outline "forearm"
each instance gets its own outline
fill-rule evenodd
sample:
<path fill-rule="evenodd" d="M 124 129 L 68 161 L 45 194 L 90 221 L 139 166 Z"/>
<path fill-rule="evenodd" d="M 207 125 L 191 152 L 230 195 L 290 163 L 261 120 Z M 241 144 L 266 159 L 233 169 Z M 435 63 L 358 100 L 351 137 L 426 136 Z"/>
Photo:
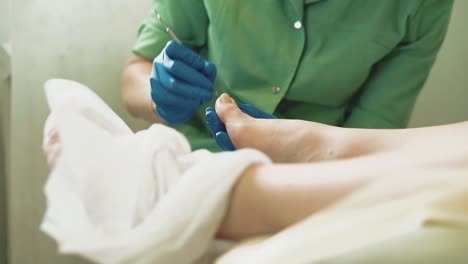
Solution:
<path fill-rule="evenodd" d="M 155 110 L 155 106 L 151 98 L 149 77 L 152 70 L 152 62 L 142 57 L 136 55 L 132 55 L 129 60 L 123 72 L 122 81 L 122 97 L 127 110 L 134 116 L 143 119 L 152 123 L 163 123 L 163 122 Z"/>

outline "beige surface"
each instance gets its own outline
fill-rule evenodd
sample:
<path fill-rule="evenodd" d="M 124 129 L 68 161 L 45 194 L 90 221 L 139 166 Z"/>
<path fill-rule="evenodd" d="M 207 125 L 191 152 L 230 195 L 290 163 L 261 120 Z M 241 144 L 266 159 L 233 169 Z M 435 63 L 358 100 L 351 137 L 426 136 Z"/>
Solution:
<path fill-rule="evenodd" d="M 419 230 L 410 232 L 382 242 L 350 252 L 331 257 L 325 260 L 314 263 L 317 264 L 411 264 L 415 263 L 434 264 L 450 263 L 451 264 L 464 264 L 468 263 L 468 253 L 467 249 L 468 241 L 468 228 L 450 228 L 430 227 Z M 252 240 L 250 243 L 254 244 L 259 241 Z M 315 254 L 316 250 L 311 250 L 310 254 Z M 248 242 L 244 242 L 246 243 L 239 246 L 246 246 Z"/>
<path fill-rule="evenodd" d="M 468 229 L 454 228 L 426 228 L 421 230 L 408 233 L 390 240 L 381 242 L 369 247 L 358 250 L 354 252 L 341 255 L 316 263 L 320 264 L 411 264 L 415 263 L 434 264 L 450 263 L 451 264 L 464 264 L 468 263 L 468 254 L 467 250 L 468 240 Z"/>
<path fill-rule="evenodd" d="M 245 245 L 241 245 L 220 258 L 218 264 L 257 263 L 279 264 L 284 263 L 318 263 L 344 255 L 365 257 L 367 248 L 376 260 L 375 248 L 386 244 L 393 249 L 404 263 L 410 263 L 411 258 L 426 262 L 432 259 L 424 255 L 417 255 L 432 247 L 432 256 L 447 260 L 455 254 L 468 260 L 468 252 L 461 250 L 468 247 L 465 243 L 467 239 L 456 239 L 452 236 L 438 244 L 432 241 L 414 244 L 412 253 L 401 247 L 402 253 L 398 254 L 398 248 L 387 241 L 405 241 L 404 237 L 410 237 L 430 228 L 437 227 L 449 230 L 457 228 L 465 234 L 468 229 L 468 165 L 457 169 L 449 168 L 413 169 L 391 174 L 382 172 L 379 179 L 364 187 L 329 208 L 312 215 L 303 221 L 280 232 L 269 238 Z M 380 250 L 381 258 L 388 255 Z"/>

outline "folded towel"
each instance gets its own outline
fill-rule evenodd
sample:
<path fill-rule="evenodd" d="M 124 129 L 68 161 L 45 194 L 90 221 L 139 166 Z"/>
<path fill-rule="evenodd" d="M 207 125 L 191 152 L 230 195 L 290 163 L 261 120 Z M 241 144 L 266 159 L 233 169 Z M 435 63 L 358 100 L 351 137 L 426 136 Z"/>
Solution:
<path fill-rule="evenodd" d="M 45 128 L 46 136 L 52 128 L 60 134 L 60 155 L 46 183 L 47 210 L 44 217 L 41 229 L 58 242 L 60 252 L 80 255 L 90 260 L 102 263 L 193 263 L 207 252 L 213 243 L 215 234 L 224 216 L 231 188 L 243 171 L 251 164 L 271 162 L 264 154 L 254 150 L 244 150 L 235 152 L 215 154 L 203 150 L 191 152 L 190 145 L 183 135 L 168 127 L 161 125 L 152 125 L 149 129 L 135 133 L 96 95 L 86 87 L 78 83 L 66 80 L 49 80 L 45 86 L 47 99 L 51 112 Z"/>

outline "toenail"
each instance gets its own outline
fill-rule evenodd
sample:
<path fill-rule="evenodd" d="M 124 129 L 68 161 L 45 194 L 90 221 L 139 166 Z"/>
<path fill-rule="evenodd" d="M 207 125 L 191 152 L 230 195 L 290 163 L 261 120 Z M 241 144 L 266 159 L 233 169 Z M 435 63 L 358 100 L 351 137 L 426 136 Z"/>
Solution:
<path fill-rule="evenodd" d="M 222 99 L 220 100 L 224 103 L 232 103 L 234 102 L 232 98 L 226 93 L 223 93 L 220 98 Z"/>

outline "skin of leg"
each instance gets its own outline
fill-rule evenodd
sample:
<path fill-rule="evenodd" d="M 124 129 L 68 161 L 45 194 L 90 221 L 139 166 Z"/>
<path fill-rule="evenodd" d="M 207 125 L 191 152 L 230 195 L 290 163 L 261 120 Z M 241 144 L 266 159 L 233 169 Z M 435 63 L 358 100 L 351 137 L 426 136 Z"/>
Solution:
<path fill-rule="evenodd" d="M 354 158 L 316 163 L 259 165 L 248 168 L 239 179 L 232 191 L 230 198 L 230 205 L 218 233 L 219 238 L 234 240 L 240 240 L 250 237 L 275 233 L 304 219 L 308 216 L 342 199 L 353 192 L 377 179 L 403 171 L 418 168 L 457 168 L 461 167 L 468 168 L 468 146 L 461 151 L 454 151 L 452 145 L 446 145 L 437 150 L 448 155 L 428 155 L 427 149 L 402 148 L 398 150 L 373 154 Z"/>
<path fill-rule="evenodd" d="M 388 155 L 373 155 L 360 158 L 315 163 L 258 165 L 248 168 L 239 179 L 232 191 L 230 199 L 230 205 L 218 234 L 223 239 L 238 240 L 254 236 L 275 233 L 295 223 L 337 201 L 368 183 L 378 175 L 380 169 L 390 169 L 393 165 L 384 162 Z"/>
<path fill-rule="evenodd" d="M 290 155 L 295 151 L 306 153 L 310 138 L 317 140 L 319 152 L 315 157 L 325 159 L 326 153 L 331 150 L 340 155 L 334 160 L 316 163 L 298 164 L 278 164 L 253 166 L 246 170 L 233 189 L 229 209 L 218 235 L 222 238 L 237 240 L 253 236 L 274 233 L 303 219 L 307 216 L 335 202 L 375 179 L 405 169 L 424 167 L 435 167 L 468 166 L 468 147 L 463 143 L 468 141 L 468 122 L 444 126 L 399 130 L 378 130 L 333 128 L 316 124 L 308 126 L 307 122 L 292 123 L 287 120 L 268 120 L 254 119 L 240 112 L 231 98 L 223 95 L 216 103 L 217 112 L 226 127 L 236 146 L 255 147 L 280 160 L 274 148 L 280 148 Z M 276 138 L 287 138 L 286 143 L 276 140 Z M 298 145 L 293 138 L 299 134 Z M 269 142 L 274 142 L 273 148 L 268 146 Z M 309 134 L 303 132 L 311 129 Z M 324 132 L 328 137 L 319 134 Z M 276 130 L 273 134 L 269 129 Z M 300 134 L 295 133 L 300 128 Z"/>
<path fill-rule="evenodd" d="M 343 159 L 379 153 L 396 151 L 405 148 L 409 153 L 411 149 L 429 148 L 437 145 L 443 148 L 447 143 L 456 147 L 464 135 L 468 136 L 468 127 L 467 122 L 453 125 L 411 129 L 355 129 L 335 127 L 312 122 L 297 120 L 267 119 L 255 119 L 245 114 L 239 110 L 234 100 L 224 93 L 216 102 L 216 112 L 225 125 L 228 133 L 234 145 L 238 148 L 255 148 L 267 154 L 274 162 L 285 163 L 311 162 L 329 160 Z M 454 137 L 443 136 L 458 134 Z"/>
<path fill-rule="evenodd" d="M 218 99 L 215 106 L 217 114 L 225 125 L 228 133 L 234 145 L 238 148 L 255 148 L 267 154 L 274 162 L 283 163 L 309 162 L 347 158 L 370 153 L 375 151 L 384 149 L 390 143 L 384 140 L 377 140 L 383 137 L 380 135 L 375 136 L 372 130 L 345 129 L 317 123 L 298 120 L 268 119 L 256 119 L 249 116 L 240 111 L 232 98 L 226 94 L 222 94 Z"/>

